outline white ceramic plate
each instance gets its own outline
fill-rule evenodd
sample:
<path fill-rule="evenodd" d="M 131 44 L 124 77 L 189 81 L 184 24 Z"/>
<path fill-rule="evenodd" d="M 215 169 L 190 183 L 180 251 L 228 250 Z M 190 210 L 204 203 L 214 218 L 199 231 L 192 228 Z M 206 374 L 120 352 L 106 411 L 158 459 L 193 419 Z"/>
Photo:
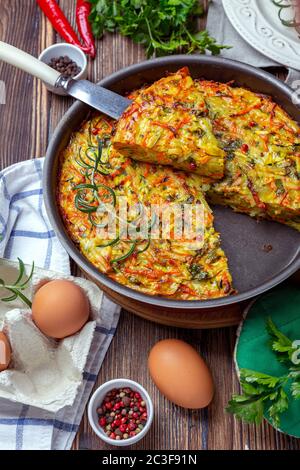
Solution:
<path fill-rule="evenodd" d="M 223 4 L 226 14 L 233 26 L 242 37 L 253 47 L 266 56 L 281 64 L 295 69 L 300 71 L 300 39 L 296 30 L 293 28 L 283 26 L 278 17 L 278 8 L 273 4 L 271 0 L 223 0 Z M 285 19 L 292 19 L 293 15 L 292 9 L 286 9 L 286 13 Z M 286 0 L 287 3 L 291 0 Z"/>

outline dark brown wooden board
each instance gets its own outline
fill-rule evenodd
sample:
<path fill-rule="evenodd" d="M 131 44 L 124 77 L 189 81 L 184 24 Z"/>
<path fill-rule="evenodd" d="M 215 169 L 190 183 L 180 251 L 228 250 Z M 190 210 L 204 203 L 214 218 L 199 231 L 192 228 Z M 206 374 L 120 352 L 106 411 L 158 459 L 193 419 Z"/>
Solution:
<path fill-rule="evenodd" d="M 240 423 L 224 412 L 224 408 L 231 394 L 238 391 L 238 383 L 233 365 L 232 356 L 236 335 L 236 327 L 210 330 L 184 330 L 151 323 L 127 312 L 123 311 L 117 331 L 99 374 L 97 385 L 112 378 L 127 377 L 138 381 L 146 387 L 153 399 L 155 407 L 155 420 L 150 432 L 145 439 L 136 445 L 136 449 L 174 450 L 219 449 L 253 449 L 276 450 L 300 449 L 300 441 L 281 434 L 265 423 L 261 427 L 248 426 Z M 73 100 L 50 95 L 41 83 L 29 76 L 6 65 L 0 64 L 0 80 L 5 81 L 7 92 L 6 105 L 0 105 L 0 169 L 12 163 L 44 155 L 49 138 L 55 127 Z M 147 355 L 154 342 L 164 338 L 180 338 L 189 342 L 201 353 L 211 368 L 216 386 L 216 393 L 212 404 L 208 409 L 193 412 L 181 409 L 166 401 L 152 383 L 147 370 Z M 46 47 L 58 40 L 51 26 L 39 10 L 34 0 L 1 0 L 0 31 L 0 38 L 37 56 Z M 97 60 L 89 64 L 89 79 L 96 81 L 123 67 L 144 60 L 143 48 L 133 45 L 131 41 L 109 34 L 104 40 L 98 42 Z M 109 449 L 95 435 L 89 427 L 86 412 L 73 446 L 74 449 Z M 60 0 L 59 3 L 74 24 L 75 0 Z M 78 272 L 73 265 L 73 273 Z"/>

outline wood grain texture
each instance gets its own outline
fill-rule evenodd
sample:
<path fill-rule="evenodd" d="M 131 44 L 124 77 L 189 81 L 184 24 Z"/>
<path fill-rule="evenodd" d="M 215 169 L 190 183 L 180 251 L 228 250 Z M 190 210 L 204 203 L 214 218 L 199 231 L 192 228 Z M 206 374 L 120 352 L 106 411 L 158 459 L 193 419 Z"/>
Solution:
<path fill-rule="evenodd" d="M 159 450 L 168 449 L 227 449 L 296 449 L 300 450 L 300 441 L 278 433 L 266 423 L 259 427 L 243 425 L 224 412 L 224 407 L 233 392 L 238 392 L 238 383 L 233 365 L 232 356 L 236 335 L 236 328 L 228 328 L 213 330 L 183 330 L 157 325 L 137 317 L 127 312 L 123 311 L 117 331 L 101 369 L 96 386 L 111 378 L 126 377 L 136 380 L 145 386 L 153 399 L 155 407 L 155 420 L 150 432 L 143 441 L 137 444 L 134 448 Z M 57 97 L 48 93 L 43 85 L 31 77 L 4 64 L 0 64 L 0 80 L 5 81 L 7 90 L 7 105 L 0 105 L 0 139 L 1 147 L 0 168 L 36 156 L 44 155 L 49 138 L 58 122 L 72 102 L 72 99 Z M 216 386 L 215 398 L 211 406 L 207 409 L 200 411 L 187 411 L 169 403 L 157 390 L 151 381 L 147 369 L 147 354 L 156 341 L 164 338 L 180 338 L 192 344 L 203 356 L 211 368 Z M 0 20 L 0 38 L 37 56 L 42 49 L 56 41 L 60 41 L 49 23 L 38 9 L 34 0 L 0 0 L 1 11 Z M 97 59 L 89 64 L 89 79 L 96 81 L 121 68 L 144 59 L 143 48 L 133 45 L 131 41 L 113 35 L 109 35 L 97 42 L 98 49 Z M 85 413 L 78 433 L 73 445 L 73 449 L 109 449 L 95 435 L 90 427 Z M 75 26 L 74 9 L 75 0 L 60 0 L 60 4 Z M 73 272 L 79 274 L 77 267 L 72 263 Z"/>

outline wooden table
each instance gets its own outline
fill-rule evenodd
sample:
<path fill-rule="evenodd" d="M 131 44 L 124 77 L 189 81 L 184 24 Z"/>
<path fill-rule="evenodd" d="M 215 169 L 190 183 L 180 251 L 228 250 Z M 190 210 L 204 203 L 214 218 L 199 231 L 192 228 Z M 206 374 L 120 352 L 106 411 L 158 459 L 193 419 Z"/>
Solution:
<path fill-rule="evenodd" d="M 174 450 L 219 449 L 300 449 L 300 441 L 281 434 L 265 423 L 259 427 L 250 426 L 242 424 L 224 412 L 224 407 L 233 392 L 238 392 L 238 383 L 233 365 L 232 356 L 236 335 L 236 328 L 201 331 L 182 330 L 174 328 L 160 326 L 143 320 L 127 312 L 122 312 L 117 332 L 102 366 L 96 386 L 112 378 L 127 377 L 142 383 L 149 391 L 155 405 L 155 420 L 150 432 L 143 441 L 135 445 L 136 449 L 159 450 L 170 449 Z M 0 64 L 0 80 L 4 81 L 6 86 L 6 105 L 0 105 L 0 169 L 13 163 L 44 155 L 50 137 L 57 124 L 73 100 L 51 95 L 39 81 L 9 66 Z M 147 354 L 153 343 L 164 338 L 180 338 L 187 341 L 200 351 L 212 370 L 216 386 L 216 393 L 212 406 L 201 411 L 187 411 L 173 405 L 161 396 L 150 379 L 147 369 Z M 48 46 L 59 40 L 49 22 L 39 10 L 34 0 L 1 0 L 0 31 L 0 39 L 25 50 L 35 56 Z M 130 41 L 115 35 L 108 35 L 102 41 L 98 41 L 97 60 L 89 63 L 89 79 L 96 81 L 123 67 L 144 60 L 144 51 Z M 89 426 L 86 413 L 74 443 L 74 449 L 109 449 L 95 435 Z M 75 0 L 60 0 L 59 4 L 75 25 L 74 8 Z"/>

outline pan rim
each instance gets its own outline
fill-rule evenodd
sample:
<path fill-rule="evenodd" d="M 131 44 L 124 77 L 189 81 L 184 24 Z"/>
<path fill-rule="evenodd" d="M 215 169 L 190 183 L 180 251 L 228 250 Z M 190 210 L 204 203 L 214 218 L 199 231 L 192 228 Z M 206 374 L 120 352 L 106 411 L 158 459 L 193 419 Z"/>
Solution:
<path fill-rule="evenodd" d="M 193 310 L 209 309 L 236 304 L 255 297 L 269 290 L 284 281 L 300 268 L 300 248 L 294 259 L 289 266 L 285 267 L 274 277 L 260 285 L 250 289 L 242 293 L 229 296 L 205 300 L 172 300 L 164 297 L 154 296 L 140 292 L 118 283 L 99 271 L 95 266 L 82 255 L 65 230 L 61 217 L 58 212 L 51 182 L 53 172 L 52 168 L 56 158 L 56 153 L 53 149 L 56 145 L 57 140 L 65 133 L 64 128 L 67 123 L 78 111 L 87 105 L 76 101 L 67 111 L 57 126 L 48 145 L 43 174 L 43 192 L 46 211 L 51 224 L 63 246 L 71 257 L 83 271 L 102 284 L 116 293 L 140 302 L 159 307 Z M 196 63 L 201 65 L 212 64 L 229 67 L 235 70 L 248 73 L 265 81 L 276 87 L 291 101 L 293 90 L 286 84 L 267 72 L 244 63 L 223 58 L 207 56 L 198 56 L 177 55 L 158 58 L 131 65 L 116 72 L 101 80 L 98 85 L 109 88 L 112 84 L 152 67 L 166 66 L 178 63 L 178 67 L 192 65 Z"/>

